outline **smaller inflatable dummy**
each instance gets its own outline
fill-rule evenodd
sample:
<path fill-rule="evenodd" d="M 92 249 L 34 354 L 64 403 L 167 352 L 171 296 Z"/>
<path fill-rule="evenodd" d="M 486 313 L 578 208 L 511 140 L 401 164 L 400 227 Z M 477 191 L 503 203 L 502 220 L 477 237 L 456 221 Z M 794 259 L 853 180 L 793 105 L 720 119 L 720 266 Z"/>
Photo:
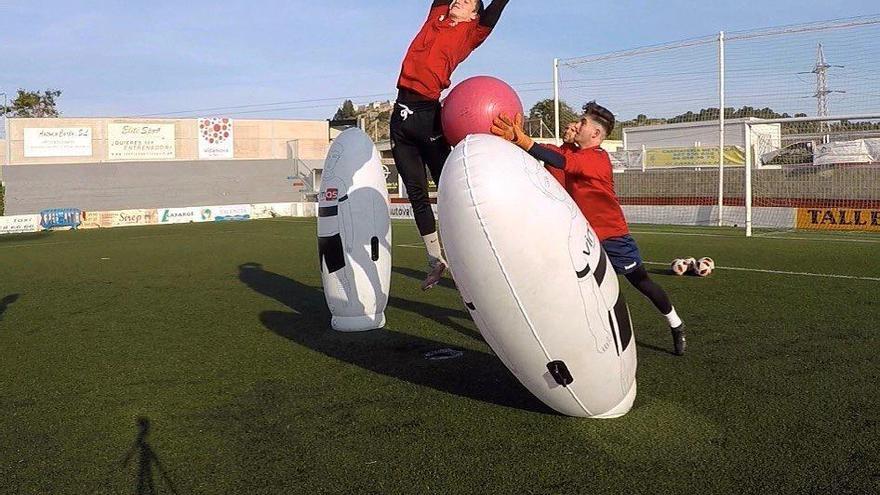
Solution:
<path fill-rule="evenodd" d="M 331 327 L 338 331 L 349 332 L 364 331 L 383 327 L 390 286 L 391 264 L 391 234 L 388 198 L 385 177 L 379 154 L 370 138 L 360 129 L 353 128 L 345 131 L 334 140 L 325 162 L 318 206 L 318 250 L 325 298 L 332 316 Z"/>

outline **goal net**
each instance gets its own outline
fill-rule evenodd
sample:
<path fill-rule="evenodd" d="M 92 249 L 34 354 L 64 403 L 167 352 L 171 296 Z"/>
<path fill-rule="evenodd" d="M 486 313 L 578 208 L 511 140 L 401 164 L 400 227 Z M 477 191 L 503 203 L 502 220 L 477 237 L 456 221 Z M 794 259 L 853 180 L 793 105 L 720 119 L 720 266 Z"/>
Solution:
<path fill-rule="evenodd" d="M 878 140 L 880 136 L 880 49 L 880 17 L 865 17 L 753 31 L 729 33 L 588 57 L 560 60 L 556 63 L 560 133 L 577 118 L 584 103 L 594 100 L 616 114 L 618 126 L 604 145 L 613 157 L 616 190 L 630 222 L 676 225 L 733 226 L 746 229 L 783 229 L 869 230 L 880 199 Z"/>

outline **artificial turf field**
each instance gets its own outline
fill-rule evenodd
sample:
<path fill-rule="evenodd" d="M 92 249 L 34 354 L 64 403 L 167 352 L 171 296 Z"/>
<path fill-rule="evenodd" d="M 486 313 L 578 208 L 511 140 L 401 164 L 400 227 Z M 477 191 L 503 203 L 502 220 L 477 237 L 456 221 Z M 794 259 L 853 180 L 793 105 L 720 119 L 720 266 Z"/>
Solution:
<path fill-rule="evenodd" d="M 770 234 L 746 239 L 739 230 L 633 226 L 643 252 L 655 279 L 666 288 L 688 326 L 688 355 L 675 358 L 666 324 L 649 303 L 624 282 L 639 346 L 638 395 L 633 411 L 618 420 L 585 420 L 558 416 L 531 396 L 482 342 L 450 281 L 425 294 L 419 288 L 425 257 L 412 222 L 394 223 L 394 266 L 386 329 L 362 334 L 341 334 L 330 331 L 317 266 L 314 219 L 280 219 L 239 223 L 177 225 L 0 237 L 0 493 L 200 493 L 508 493 L 512 494 L 723 493 L 880 493 L 880 237 L 867 235 Z M 707 279 L 667 276 L 664 265 L 675 257 L 712 256 L 720 267 Z M 461 358 L 430 362 L 423 354 L 443 347 L 465 351 Z M 839 275 L 834 277 L 756 271 L 752 269 Z"/>

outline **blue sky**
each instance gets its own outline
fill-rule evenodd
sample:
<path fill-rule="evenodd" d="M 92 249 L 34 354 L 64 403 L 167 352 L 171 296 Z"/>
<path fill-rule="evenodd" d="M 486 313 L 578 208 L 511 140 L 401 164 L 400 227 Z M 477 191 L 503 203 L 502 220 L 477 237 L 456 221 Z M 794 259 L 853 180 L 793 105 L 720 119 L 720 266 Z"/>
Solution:
<path fill-rule="evenodd" d="M 16 89 L 61 88 L 60 109 L 65 116 L 203 115 L 228 114 L 238 118 L 260 117 L 321 119 L 330 117 L 343 97 L 353 97 L 360 102 L 391 98 L 404 51 L 424 20 L 429 0 L 264 0 L 212 2 L 37 1 L 0 0 L 0 92 L 14 93 Z M 608 52 L 709 35 L 720 30 L 735 31 L 880 13 L 876 0 L 800 1 L 789 0 L 722 2 L 670 0 L 662 2 L 633 1 L 595 2 L 580 0 L 511 0 L 495 34 L 455 72 L 455 82 L 474 74 L 492 74 L 518 87 L 527 106 L 537 99 L 552 96 L 552 60 Z"/>

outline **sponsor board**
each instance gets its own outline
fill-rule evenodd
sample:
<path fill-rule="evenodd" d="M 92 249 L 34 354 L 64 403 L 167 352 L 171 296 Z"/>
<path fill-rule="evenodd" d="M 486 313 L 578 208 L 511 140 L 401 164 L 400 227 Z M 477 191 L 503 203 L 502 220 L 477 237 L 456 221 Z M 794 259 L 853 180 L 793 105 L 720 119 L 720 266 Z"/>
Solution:
<path fill-rule="evenodd" d="M 65 128 L 24 128 L 24 156 L 28 158 L 49 157 L 80 157 L 92 155 L 92 129 L 88 127 L 69 127 Z"/>
<path fill-rule="evenodd" d="M 119 227 L 136 225 L 175 224 L 208 222 L 239 221 L 262 218 L 289 217 L 315 217 L 317 213 L 316 203 L 271 203 L 267 204 L 241 205 L 230 205 L 195 207 L 148 209 L 137 209 L 117 211 L 86 211 L 81 213 L 81 223 L 79 228 L 86 229 Z M 41 216 L 36 215 L 38 226 Z"/>
<path fill-rule="evenodd" d="M 41 215 L 16 215 L 14 216 L 4 216 L 0 217 L 0 235 L 7 234 L 16 234 L 37 232 L 43 230 L 41 224 Z"/>
<path fill-rule="evenodd" d="M 201 209 L 197 207 L 188 207 L 186 208 L 163 208 L 157 210 L 157 223 L 162 224 L 176 224 L 198 222 L 204 221 L 201 218 Z"/>
<path fill-rule="evenodd" d="M 222 205 L 220 206 L 212 206 L 200 208 L 202 221 L 215 221 L 219 222 L 230 221 L 238 221 L 249 220 L 251 217 L 251 205 Z"/>
<path fill-rule="evenodd" d="M 82 221 L 79 228 L 84 229 L 107 228 L 111 227 L 111 212 L 84 211 L 82 214 Z"/>
<path fill-rule="evenodd" d="M 141 123 L 109 123 L 108 128 L 108 160 L 151 160 L 172 159 L 176 157 L 175 124 Z"/>
<path fill-rule="evenodd" d="M 389 207 L 389 211 L 391 219 L 414 219 L 414 216 L 411 204 L 405 203 L 392 203 Z M 432 204 L 431 206 L 436 218 L 437 215 L 437 204 Z"/>
<path fill-rule="evenodd" d="M 294 216 L 295 208 L 295 203 L 271 203 L 269 204 L 255 204 L 251 205 L 251 210 L 250 219 L 263 219 L 279 217 L 287 217 Z"/>
<path fill-rule="evenodd" d="M 648 149 L 647 153 L 646 164 L 648 168 L 677 167 L 717 167 L 719 163 L 719 148 L 706 148 L 694 147 L 692 148 L 670 148 Z M 736 146 L 725 147 L 724 157 L 726 166 L 740 166 L 745 164 L 745 153 Z"/>
<path fill-rule="evenodd" d="M 134 226 L 153 225 L 158 223 L 158 213 L 156 209 L 135 209 L 133 210 L 128 210 L 101 212 L 94 212 L 88 211 L 82 213 L 82 221 L 80 228 L 86 229 L 99 228 L 106 228 L 130 226 Z"/>
<path fill-rule="evenodd" d="M 834 208 L 798 208 L 796 224 L 797 229 L 820 230 L 874 231 L 880 231 L 880 209 Z"/>
<path fill-rule="evenodd" d="M 232 119 L 224 118 L 198 118 L 199 134 L 199 159 L 230 159 L 234 158 L 234 146 L 233 123 Z"/>

